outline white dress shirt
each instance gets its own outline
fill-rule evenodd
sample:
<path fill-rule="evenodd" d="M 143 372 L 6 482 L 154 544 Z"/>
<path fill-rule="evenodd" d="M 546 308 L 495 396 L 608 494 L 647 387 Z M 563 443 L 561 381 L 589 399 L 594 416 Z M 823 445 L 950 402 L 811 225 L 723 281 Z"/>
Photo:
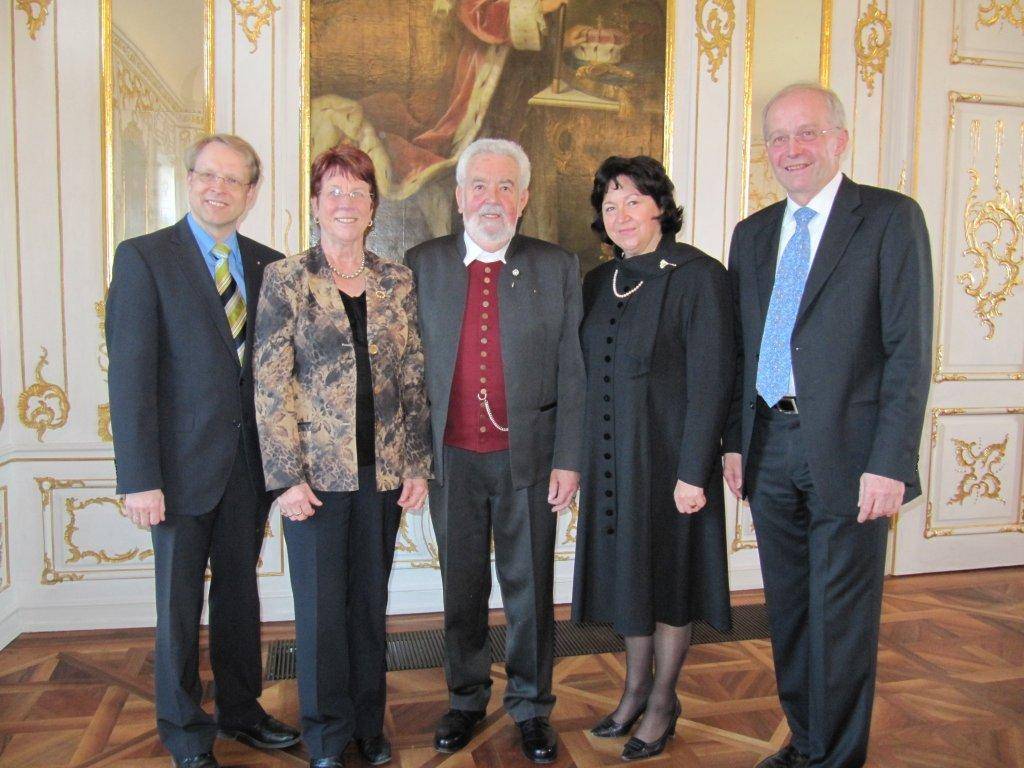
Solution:
<path fill-rule="evenodd" d="M 464 263 L 467 267 L 474 261 L 479 261 L 483 263 L 506 262 L 505 256 L 510 243 L 506 243 L 504 247 L 494 252 L 490 252 L 483 249 L 472 239 L 468 233 L 464 231 L 463 235 L 466 248 L 466 255 L 464 258 Z"/>
<path fill-rule="evenodd" d="M 830 212 L 843 177 L 841 170 L 804 206 L 794 201 L 792 197 L 788 198 L 781 229 L 776 265 L 777 272 L 785 248 L 796 230 L 795 213 L 800 207 L 807 207 L 818 213 L 808 224 L 808 231 L 810 239 L 810 259 L 808 265 L 808 274 L 812 265 L 826 225 Z M 791 372 L 789 396 L 796 396 L 795 378 Z"/>

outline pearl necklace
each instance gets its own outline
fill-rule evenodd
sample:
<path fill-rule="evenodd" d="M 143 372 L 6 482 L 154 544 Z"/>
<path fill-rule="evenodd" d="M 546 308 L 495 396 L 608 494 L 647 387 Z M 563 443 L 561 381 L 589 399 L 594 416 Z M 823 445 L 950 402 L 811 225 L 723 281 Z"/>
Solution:
<path fill-rule="evenodd" d="M 340 279 L 347 280 L 354 279 L 360 276 L 365 268 L 366 258 L 366 254 L 364 250 L 358 269 L 351 273 L 343 273 L 335 267 L 325 255 L 325 259 L 328 266 L 334 275 Z"/>
<path fill-rule="evenodd" d="M 644 283 L 644 280 L 639 281 L 636 286 L 621 293 L 617 288 L 617 284 L 618 268 L 616 268 L 613 274 L 612 287 L 613 294 L 618 298 L 623 299 L 628 297 L 641 288 Z"/>

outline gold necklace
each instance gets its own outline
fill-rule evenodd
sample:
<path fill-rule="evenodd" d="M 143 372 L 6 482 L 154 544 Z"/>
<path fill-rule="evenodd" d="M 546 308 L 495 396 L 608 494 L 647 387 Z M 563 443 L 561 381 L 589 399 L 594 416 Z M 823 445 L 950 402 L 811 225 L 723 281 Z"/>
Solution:
<path fill-rule="evenodd" d="M 618 268 L 616 268 L 613 274 L 612 289 L 614 295 L 618 298 L 623 299 L 628 297 L 641 288 L 644 283 L 644 280 L 639 281 L 636 286 L 628 290 L 621 292 L 617 289 L 617 285 Z"/>
<path fill-rule="evenodd" d="M 363 251 L 362 257 L 358 269 L 351 273 L 344 273 L 337 269 L 330 261 L 325 254 L 325 259 L 330 269 L 334 275 L 340 279 L 347 280 L 354 279 L 360 276 L 365 269 L 366 257 L 365 251 Z"/>

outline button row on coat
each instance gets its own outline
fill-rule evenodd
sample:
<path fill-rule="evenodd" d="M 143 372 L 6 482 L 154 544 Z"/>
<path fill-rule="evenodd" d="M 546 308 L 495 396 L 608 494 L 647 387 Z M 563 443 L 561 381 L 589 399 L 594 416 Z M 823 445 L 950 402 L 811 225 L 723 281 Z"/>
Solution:
<path fill-rule="evenodd" d="M 601 473 L 602 477 L 601 485 L 613 485 L 614 478 L 613 471 L 613 455 L 611 446 L 607 446 L 607 450 L 603 451 L 603 458 L 606 463 L 605 468 Z M 613 389 L 609 385 L 602 396 L 602 401 L 607 404 L 607 411 L 601 417 L 608 430 L 612 421 L 612 395 Z M 613 359 L 613 354 L 604 354 L 604 360 L 607 372 L 602 377 L 603 384 L 610 385 L 612 381 L 611 370 Z M 610 536 L 615 534 L 614 520 L 615 512 L 614 508 L 605 508 L 605 517 L 610 518 L 604 532 Z M 613 317 L 608 320 L 611 330 L 605 340 L 607 345 L 614 345 L 617 332 L 617 319 Z M 603 496 L 611 505 L 615 495 L 613 487 L 605 487 Z M 612 436 L 611 432 L 606 432 L 602 434 L 605 441 L 612 442 Z M 621 312 L 626 302 L 619 301 L 616 308 Z"/>

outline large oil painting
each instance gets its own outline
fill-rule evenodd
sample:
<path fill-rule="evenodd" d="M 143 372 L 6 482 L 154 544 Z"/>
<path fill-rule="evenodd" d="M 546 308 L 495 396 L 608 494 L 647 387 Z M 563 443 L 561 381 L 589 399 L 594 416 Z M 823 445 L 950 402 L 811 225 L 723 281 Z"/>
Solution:
<path fill-rule="evenodd" d="M 382 256 L 399 260 L 406 249 L 426 239 L 456 231 L 461 223 L 454 201 L 454 171 L 459 152 L 477 137 L 504 137 L 521 143 L 532 160 L 531 198 L 520 231 L 560 244 L 579 254 L 585 271 L 607 256 L 590 229 L 589 195 L 595 169 L 607 155 L 663 154 L 667 20 L 664 0 L 310 0 L 309 79 L 311 157 L 340 142 L 359 146 L 373 158 L 383 195 L 368 246 Z"/>

